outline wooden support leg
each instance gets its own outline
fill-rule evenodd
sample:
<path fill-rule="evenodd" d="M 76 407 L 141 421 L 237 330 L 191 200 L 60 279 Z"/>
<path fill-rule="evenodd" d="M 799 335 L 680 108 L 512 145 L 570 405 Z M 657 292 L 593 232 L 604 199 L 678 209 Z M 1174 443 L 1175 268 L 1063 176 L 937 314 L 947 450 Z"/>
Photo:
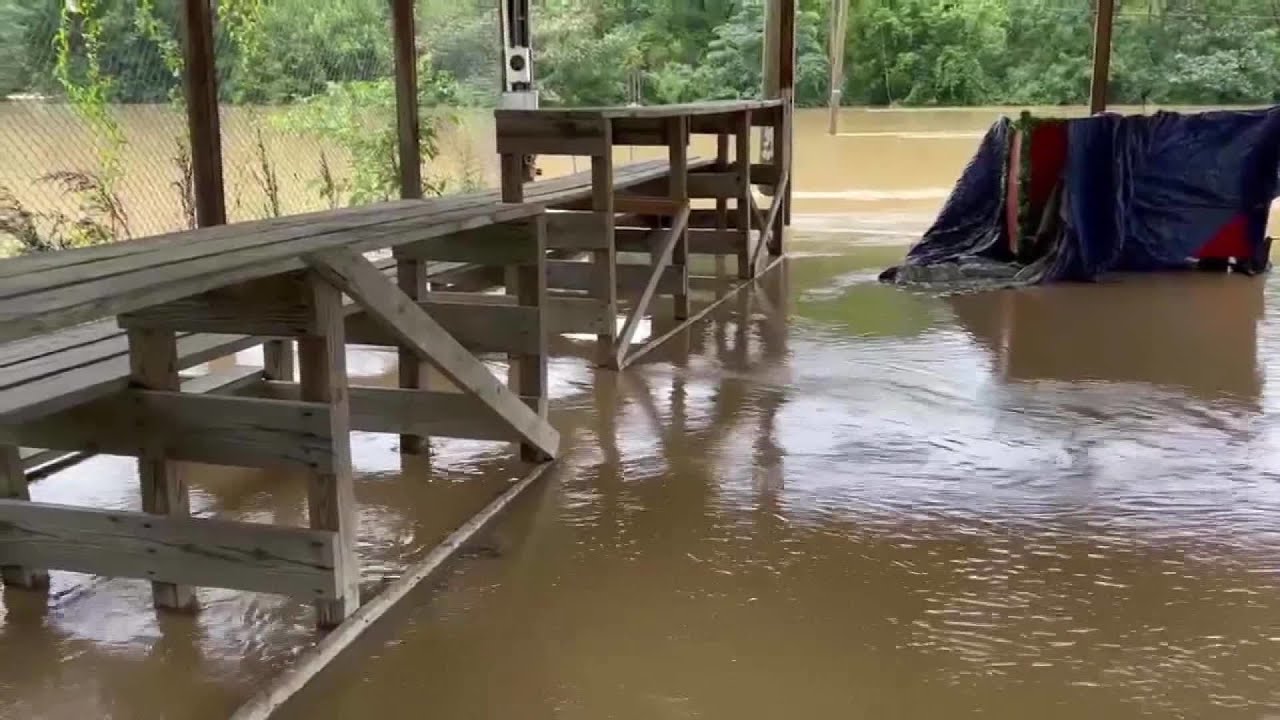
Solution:
<path fill-rule="evenodd" d="M 592 210 L 596 212 L 607 240 L 606 248 L 592 251 L 593 277 L 591 296 L 605 303 L 609 320 L 608 332 L 597 335 L 597 365 L 603 367 L 614 366 L 614 349 L 617 336 L 617 257 L 614 233 L 614 199 L 611 127 L 606 125 L 606 151 L 601 155 L 592 157 Z"/>
<path fill-rule="evenodd" d="M 674 202 L 688 203 L 688 120 L 685 116 L 667 120 L 667 132 L 669 155 L 669 195 Z M 685 320 L 689 314 L 688 229 L 680 233 L 673 251 L 671 263 L 679 274 L 680 290 L 673 295 L 673 315 L 676 320 Z"/>
<path fill-rule="evenodd" d="M 12 445 L 0 445 L 0 497 L 25 501 L 30 499 L 27 480 L 21 459 L 19 448 Z M 0 575 L 6 587 L 17 587 L 31 589 L 48 587 L 48 573 L 41 569 L 34 569 L 21 566 L 0 566 Z"/>
<path fill-rule="evenodd" d="M 318 335 L 299 338 L 300 390 L 302 401 L 329 403 L 330 409 L 330 433 L 333 455 L 332 472 L 310 472 L 308 492 L 309 520 L 311 528 L 336 532 L 338 546 L 334 571 L 338 578 L 339 598 L 317 602 L 317 626 L 324 628 L 337 626 L 359 606 L 359 572 L 355 549 L 355 540 L 358 518 L 354 492 L 350 445 L 350 423 L 345 351 L 345 315 L 340 291 L 314 274 L 309 279 Z"/>
<path fill-rule="evenodd" d="M 267 380 L 290 382 L 294 381 L 295 373 L 294 355 L 292 342 L 287 340 L 271 340 L 263 344 L 264 360 L 264 374 Z"/>
<path fill-rule="evenodd" d="M 131 383 L 136 387 L 152 390 L 180 391 L 178 368 L 176 334 L 172 331 L 134 328 L 128 330 L 131 368 Z M 180 517 L 189 515 L 189 500 L 188 491 L 181 467 L 165 458 L 164 446 L 144 444 L 139 455 L 139 472 L 142 495 L 142 510 L 147 513 Z M 191 586 L 153 581 L 153 600 L 156 608 L 173 609 L 194 609 L 196 600 Z M 151 435 L 143 427 L 140 434 L 145 439 Z"/>
<path fill-rule="evenodd" d="M 777 119 L 773 125 L 774 143 L 773 165 L 775 178 L 787 178 L 786 185 L 775 187 L 772 202 L 782 203 L 780 212 L 770 214 L 774 219 L 767 248 L 768 253 L 772 256 L 781 255 L 783 251 L 784 229 L 788 223 L 788 209 L 790 194 L 790 149 L 789 112 L 785 106 L 776 115 Z"/>
<path fill-rule="evenodd" d="M 406 389 L 426 389 L 431 368 L 429 364 L 423 361 L 411 350 L 401 347 L 398 354 L 399 387 Z M 421 298 L 426 289 L 426 263 L 420 260 L 411 258 L 402 258 L 397 261 L 397 271 L 398 285 L 405 294 L 416 301 Z M 400 449 L 403 454 L 430 454 L 430 438 L 421 435 L 403 434 L 400 437 Z"/>
<path fill-rule="evenodd" d="M 738 173 L 739 189 L 737 200 L 738 224 L 741 240 L 738 250 L 738 277 L 743 280 L 753 277 L 755 269 L 751 267 L 752 189 L 750 168 L 751 164 L 751 111 L 744 111 L 738 116 L 735 130 L 736 148 L 736 161 Z"/>
<path fill-rule="evenodd" d="M 718 172 L 726 172 L 729 168 L 729 135 L 720 132 L 717 136 L 717 150 L 714 169 Z M 722 197 L 716 199 L 715 217 L 717 230 L 722 236 L 728 227 L 728 200 Z M 717 253 L 714 258 L 716 278 L 723 278 L 726 273 L 726 263 L 723 255 Z"/>
<path fill-rule="evenodd" d="M 546 272 L 545 263 L 507 267 L 508 293 L 516 296 L 518 305 L 537 308 L 537 353 L 510 356 L 509 363 L 508 385 L 515 395 L 538 398 L 537 403 L 531 405 L 540 417 L 546 418 L 548 410 L 547 383 L 547 360 L 548 354 Z M 549 455 L 530 443 L 521 443 L 521 459 L 531 462 L 542 462 L 552 459 Z M 534 224 L 533 230 L 539 250 L 539 257 L 545 257 L 546 233 L 546 218 L 541 214 Z"/>

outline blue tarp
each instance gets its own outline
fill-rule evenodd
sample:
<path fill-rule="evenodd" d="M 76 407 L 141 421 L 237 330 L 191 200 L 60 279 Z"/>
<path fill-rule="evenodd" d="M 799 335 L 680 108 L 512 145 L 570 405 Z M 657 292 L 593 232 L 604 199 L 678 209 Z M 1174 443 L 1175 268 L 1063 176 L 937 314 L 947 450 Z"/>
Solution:
<path fill-rule="evenodd" d="M 1069 121 L 1066 165 L 1061 180 L 1061 201 L 1053 241 L 1035 263 L 1019 268 L 1018 281 L 1093 280 L 1108 272 L 1151 271 L 1182 267 L 1232 219 L 1244 215 L 1248 224 L 1247 238 L 1261 251 L 1270 204 L 1277 194 L 1277 173 L 1280 168 L 1280 107 L 1256 111 L 1219 111 L 1195 114 L 1160 112 L 1150 116 L 1099 115 Z M 1003 118 L 989 130 L 932 227 L 909 252 L 904 266 L 933 266 L 979 258 L 1013 263 L 1005 225 L 1005 176 L 1013 125 Z M 892 268 L 885 279 L 897 276 Z"/>

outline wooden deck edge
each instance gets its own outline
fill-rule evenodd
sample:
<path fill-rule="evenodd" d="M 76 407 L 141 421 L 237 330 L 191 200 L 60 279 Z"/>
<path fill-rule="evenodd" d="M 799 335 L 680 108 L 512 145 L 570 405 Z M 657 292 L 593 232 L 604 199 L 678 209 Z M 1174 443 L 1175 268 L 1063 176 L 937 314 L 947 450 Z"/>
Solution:
<path fill-rule="evenodd" d="M 440 572 L 469 541 L 485 529 L 517 498 L 542 478 L 555 463 L 549 462 L 539 465 L 448 536 L 422 560 L 406 569 L 403 575 L 363 605 L 344 622 L 328 634 L 267 686 L 254 695 L 231 716 L 231 720 L 261 720 L 269 717 L 299 692 L 348 647 L 414 589 Z"/>

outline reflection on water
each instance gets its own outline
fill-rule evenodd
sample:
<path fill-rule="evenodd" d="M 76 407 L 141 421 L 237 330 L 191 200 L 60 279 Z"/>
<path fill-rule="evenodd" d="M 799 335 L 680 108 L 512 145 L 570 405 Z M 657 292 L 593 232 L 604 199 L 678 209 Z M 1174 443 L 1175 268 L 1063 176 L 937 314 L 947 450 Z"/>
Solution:
<path fill-rule="evenodd" d="M 1136 279 L 1124 285 L 1073 286 L 945 297 L 903 293 L 880 298 L 858 252 L 833 257 L 819 242 L 801 243 L 789 272 L 792 288 L 771 287 L 696 334 L 683 362 L 647 365 L 621 378 L 603 372 L 584 382 L 595 418 L 572 435 L 574 450 L 554 484 L 522 507 L 499 535 L 502 557 L 468 565 L 326 674 L 285 717 L 344 717 L 359 712 L 409 718 L 424 701 L 443 717 L 507 718 L 800 717 L 1262 717 L 1279 707 L 1280 601 L 1276 430 L 1265 415 L 1265 371 L 1259 362 L 1278 341 L 1265 316 L 1263 279 L 1194 275 Z M 858 318 L 860 313 L 919 315 L 935 319 L 881 332 L 891 322 Z"/>
<path fill-rule="evenodd" d="M 559 341 L 550 373 L 555 417 L 570 451 L 553 478 L 522 501 L 476 552 L 436 587 L 422 589 L 281 714 L 287 718 L 934 718 L 1260 718 L 1280 714 L 1280 427 L 1270 383 L 1280 376 L 1276 278 L 1183 274 L 1104 283 L 944 296 L 876 284 L 875 274 L 905 250 L 885 240 L 919 229 L 918 200 L 843 205 L 841 220 L 795 239 L 786 269 L 621 376 L 590 367 L 590 342 Z M 278 598 L 205 590 L 199 617 L 155 619 L 145 583 L 58 574 L 48 607 L 8 592 L 0 636 L 0 717 L 223 717 L 313 640 L 308 607 Z M 508 485 L 507 450 L 479 443 L 441 443 L 431 461 L 400 458 L 392 436 L 357 435 L 355 444 L 366 591 L 371 591 Z M 193 503 L 202 514 L 300 524 L 306 495 L 298 478 L 209 468 L 193 470 Z M 133 508 L 137 493 L 131 461 L 102 457 L 34 485 L 37 499 Z M 393 354 L 358 352 L 351 357 L 368 382 L 391 382 Z M 931 122 L 845 129 L 849 132 L 947 130 L 939 115 Z M 834 191 L 839 168 L 809 170 L 809 188 Z M 901 167 L 901 187 L 935 188 L 942 170 L 920 171 L 913 185 Z M 976 114 L 950 126 L 958 132 L 985 126 Z M 900 142 L 951 144 L 972 141 L 929 137 Z"/>

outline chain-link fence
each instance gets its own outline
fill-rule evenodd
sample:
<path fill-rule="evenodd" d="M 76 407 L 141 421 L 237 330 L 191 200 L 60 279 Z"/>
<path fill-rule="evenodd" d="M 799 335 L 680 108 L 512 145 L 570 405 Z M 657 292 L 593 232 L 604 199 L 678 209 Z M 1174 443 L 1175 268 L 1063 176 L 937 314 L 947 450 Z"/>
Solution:
<path fill-rule="evenodd" d="M 180 0 L 0 0 L 0 147 L 0 252 L 11 253 L 99 243 L 194 226 L 189 144 L 183 95 Z M 392 35 L 388 0 L 221 0 L 216 3 L 215 39 L 227 213 L 232 222 L 391 199 L 399 195 Z M 419 96 L 423 116 L 424 184 L 428 195 L 490 187 L 496 179 L 490 107 L 497 89 L 498 37 L 496 6 L 489 0 L 418 0 Z"/>

